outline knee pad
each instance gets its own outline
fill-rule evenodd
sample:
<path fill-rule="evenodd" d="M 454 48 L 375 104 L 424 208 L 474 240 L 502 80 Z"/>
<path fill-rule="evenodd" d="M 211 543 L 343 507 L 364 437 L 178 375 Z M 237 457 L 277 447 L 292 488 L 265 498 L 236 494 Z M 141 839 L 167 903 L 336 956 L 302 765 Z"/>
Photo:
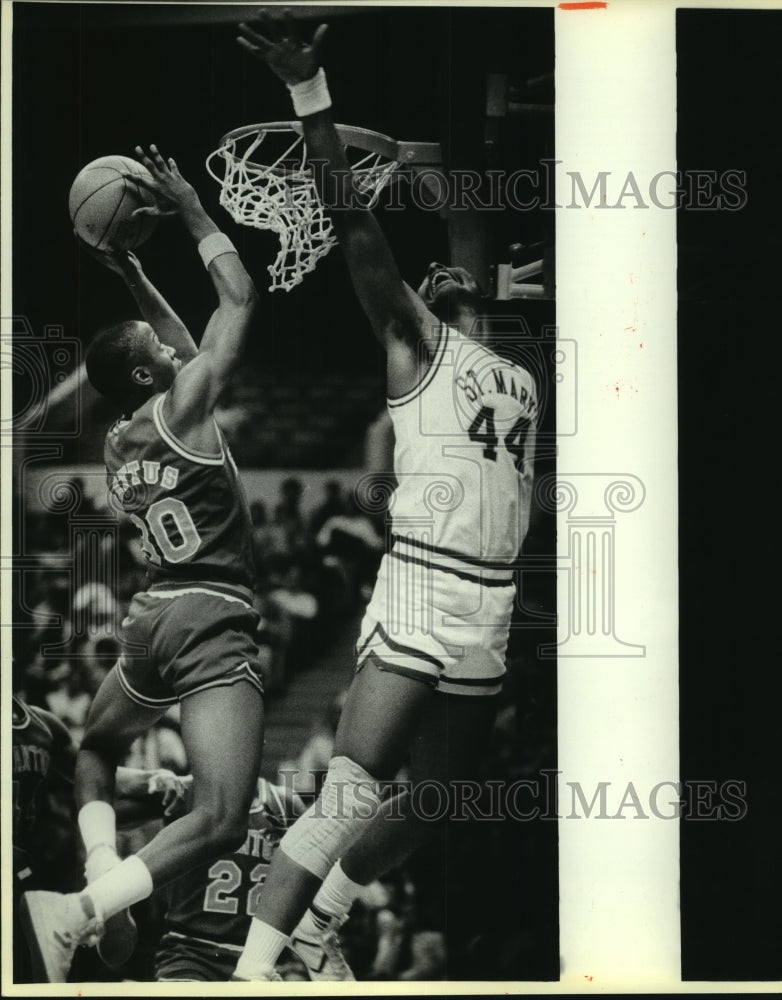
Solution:
<path fill-rule="evenodd" d="M 331 760 L 320 796 L 286 833 L 278 846 L 289 858 L 319 878 L 324 879 L 333 865 L 357 838 L 365 826 L 377 813 L 380 801 L 377 781 L 359 765 L 347 757 L 339 756 Z"/>

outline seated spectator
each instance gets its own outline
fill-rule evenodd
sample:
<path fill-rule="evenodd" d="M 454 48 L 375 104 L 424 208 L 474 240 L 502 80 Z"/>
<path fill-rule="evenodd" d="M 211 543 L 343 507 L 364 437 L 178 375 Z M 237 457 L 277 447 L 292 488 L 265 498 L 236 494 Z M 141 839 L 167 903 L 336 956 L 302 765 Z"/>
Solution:
<path fill-rule="evenodd" d="M 330 479 L 325 484 L 323 501 L 315 509 L 310 516 L 309 529 L 312 535 L 316 537 L 323 525 L 331 518 L 347 513 L 347 501 L 341 483 L 335 479 Z"/>
<path fill-rule="evenodd" d="M 384 540 L 378 533 L 372 520 L 359 506 L 352 492 L 346 503 L 345 514 L 333 515 L 323 524 L 316 538 L 316 543 L 324 552 L 323 563 L 337 570 L 344 578 L 357 603 L 362 600 L 368 600 L 384 550 Z"/>
<path fill-rule="evenodd" d="M 272 652 L 268 675 L 265 679 L 265 688 L 267 695 L 283 691 L 287 684 L 290 670 L 309 658 L 311 651 L 312 626 L 318 613 L 319 607 L 317 598 L 303 586 L 301 569 L 298 563 L 284 556 L 276 555 L 269 560 L 269 570 L 264 589 L 257 594 L 255 605 L 261 616 L 258 632 L 259 644 Z"/>
<path fill-rule="evenodd" d="M 281 527 L 285 535 L 288 552 L 295 553 L 306 545 L 306 528 L 300 505 L 303 488 L 301 481 L 295 477 L 288 477 L 281 483 L 280 490 L 281 498 L 274 510 L 273 522 Z"/>
<path fill-rule="evenodd" d="M 20 663 L 26 663 L 24 687 L 29 699 L 38 704 L 44 704 L 47 694 L 70 673 L 71 632 L 69 592 L 66 584 L 63 589 L 53 588 L 48 598 L 44 598 L 33 610 L 33 619 L 39 619 L 26 641 L 20 643 L 16 655 Z"/>
<path fill-rule="evenodd" d="M 108 637 L 116 637 L 118 632 L 118 612 L 117 601 L 112 591 L 107 585 L 97 582 L 89 582 L 80 587 L 73 596 L 72 611 L 75 636 L 81 637 L 102 635 Z"/>
<path fill-rule="evenodd" d="M 254 500 L 250 506 L 250 510 L 252 522 L 252 533 L 255 564 L 259 585 L 263 584 L 269 573 L 269 564 L 272 557 L 285 546 L 285 540 L 282 532 L 276 529 L 269 523 L 266 507 L 262 500 Z"/>

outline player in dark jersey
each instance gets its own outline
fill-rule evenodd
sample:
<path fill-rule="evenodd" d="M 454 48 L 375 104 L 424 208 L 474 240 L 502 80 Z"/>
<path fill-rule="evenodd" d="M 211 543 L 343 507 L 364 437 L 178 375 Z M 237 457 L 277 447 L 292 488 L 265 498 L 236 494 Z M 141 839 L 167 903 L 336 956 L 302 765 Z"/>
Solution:
<path fill-rule="evenodd" d="M 53 782 L 72 782 L 75 764 L 76 748 L 65 725 L 52 713 L 27 705 L 15 695 L 12 700 L 12 773 L 14 916 L 13 959 L 13 980 L 18 983 L 35 982 L 28 949 L 18 923 L 19 902 L 23 893 L 41 885 L 36 855 L 36 842 L 40 833 L 37 823 L 42 798 Z"/>
<path fill-rule="evenodd" d="M 40 871 L 38 848 L 43 836 L 39 821 L 44 795 L 60 787 L 72 794 L 77 748 L 65 724 L 51 712 L 28 704 L 15 694 L 12 699 L 12 811 L 14 903 L 13 964 L 13 982 L 30 983 L 35 981 L 30 955 L 21 928 L 18 924 L 19 904 L 23 893 L 42 887 L 46 882 Z M 133 802 L 132 817 L 134 822 L 144 817 L 144 802 L 150 797 L 150 783 L 165 793 L 161 801 L 164 809 L 174 804 L 178 780 L 171 772 L 160 770 L 142 770 L 120 767 L 117 771 L 117 796 Z M 116 964 L 108 954 L 109 964 Z"/>
<path fill-rule="evenodd" d="M 122 417 L 108 432 L 105 453 L 112 501 L 128 515 L 141 533 L 151 586 L 134 597 L 122 627 L 123 653 L 94 698 L 77 761 L 76 792 L 80 828 L 87 853 L 88 888 L 78 894 L 28 893 L 22 903 L 34 958 L 48 981 L 65 981 L 78 943 L 99 940 L 108 922 L 189 868 L 243 843 L 260 763 L 263 729 L 262 690 L 255 638 L 258 617 L 252 606 L 253 571 L 250 511 L 232 459 L 214 418 L 214 408 L 239 362 L 256 307 L 257 293 L 232 244 L 205 212 L 196 193 L 174 164 L 151 145 L 148 155 L 139 147 L 135 150 L 150 173 L 150 180 L 138 180 L 155 196 L 155 204 L 137 212 L 178 216 L 195 242 L 219 299 L 198 346 L 131 255 L 116 252 L 104 261 L 121 274 L 140 308 L 145 321 L 130 321 L 97 334 L 86 355 L 87 374 L 94 387 L 122 407 Z M 153 724 L 177 701 L 181 704 L 181 732 L 194 780 L 193 810 L 164 829 L 136 854 L 117 864 L 113 802 L 116 765 L 134 739 Z"/>
<path fill-rule="evenodd" d="M 191 981 L 225 982 L 230 979 L 245 940 L 272 857 L 286 829 L 304 809 L 301 802 L 285 788 L 273 785 L 261 777 L 257 783 L 256 794 L 250 807 L 248 832 L 244 843 L 232 853 L 226 852 L 186 873 L 168 885 L 165 891 L 168 901 L 164 922 L 164 932 L 157 951 L 155 979 L 162 982 Z"/>
<path fill-rule="evenodd" d="M 319 55 L 326 27 L 318 27 L 310 44 L 299 39 L 295 20 L 261 13 L 261 30 L 240 24 L 240 46 L 264 63 L 289 87 L 310 160 L 321 165 L 313 174 L 322 204 L 327 205 L 356 294 L 386 355 L 388 403 L 395 434 L 394 468 L 397 484 L 392 501 L 392 547 L 381 564 L 357 650 L 357 668 L 342 711 L 332 757 L 318 802 L 287 832 L 276 855 L 236 973 L 243 980 L 267 980 L 282 947 L 306 941 L 326 961 L 334 933 L 367 873 L 348 868 L 351 845 L 363 844 L 377 874 L 398 864 L 437 830 L 425 817 L 448 818 L 453 780 L 473 779 L 479 748 L 488 742 L 501 686 L 515 592 L 514 566 L 528 520 L 532 478 L 532 448 L 537 408 L 535 386 L 529 373 L 504 361 L 485 346 L 481 291 L 473 277 L 462 268 L 432 263 L 417 294 L 403 281 L 390 247 L 354 181 L 344 147 L 331 116 L 331 101 Z M 409 755 L 412 780 L 426 795 L 400 795 L 382 802 L 380 782 L 391 780 Z"/>

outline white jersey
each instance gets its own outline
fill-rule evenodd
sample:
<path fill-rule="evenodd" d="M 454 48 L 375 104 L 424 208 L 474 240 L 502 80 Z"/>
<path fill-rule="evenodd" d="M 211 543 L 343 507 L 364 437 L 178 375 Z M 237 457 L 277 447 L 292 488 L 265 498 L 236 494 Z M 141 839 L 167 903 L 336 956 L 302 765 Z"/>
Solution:
<path fill-rule="evenodd" d="M 390 507 L 395 550 L 399 555 L 417 550 L 418 556 L 461 570 L 469 577 L 469 565 L 483 579 L 508 579 L 510 566 L 515 562 L 529 524 L 538 402 L 534 380 L 525 370 L 443 324 L 434 359 L 420 384 L 404 396 L 387 401 L 395 433 L 394 467 L 398 482 Z"/>

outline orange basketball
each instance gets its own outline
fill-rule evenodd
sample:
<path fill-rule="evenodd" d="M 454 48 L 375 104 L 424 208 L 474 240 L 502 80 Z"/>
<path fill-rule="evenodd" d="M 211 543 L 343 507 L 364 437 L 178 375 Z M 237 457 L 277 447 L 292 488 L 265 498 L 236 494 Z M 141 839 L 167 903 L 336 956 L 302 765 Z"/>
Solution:
<path fill-rule="evenodd" d="M 69 214 L 76 232 L 86 243 L 102 251 L 109 246 L 129 250 L 139 246 L 149 238 L 157 223 L 157 218 L 149 215 L 132 216 L 135 209 L 156 204 L 153 195 L 131 179 L 121 176 L 125 173 L 151 178 L 148 170 L 138 161 L 118 154 L 99 158 L 86 165 L 77 175 L 71 187 L 69 197 Z"/>

